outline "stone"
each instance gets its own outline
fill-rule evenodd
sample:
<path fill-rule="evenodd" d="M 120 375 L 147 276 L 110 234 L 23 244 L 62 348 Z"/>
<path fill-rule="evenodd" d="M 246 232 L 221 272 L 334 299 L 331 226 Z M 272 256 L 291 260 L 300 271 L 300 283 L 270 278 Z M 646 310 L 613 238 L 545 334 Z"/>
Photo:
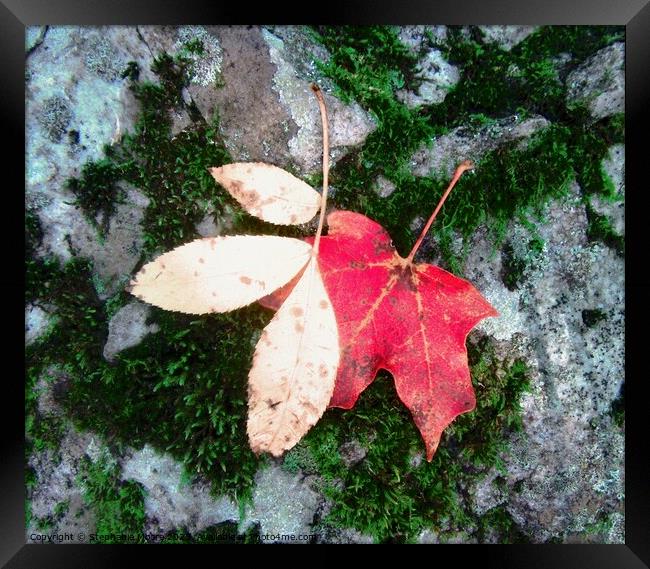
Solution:
<path fill-rule="evenodd" d="M 226 497 L 214 498 L 210 493 L 210 485 L 205 480 L 196 479 L 190 482 L 184 482 L 183 465 L 167 454 L 158 452 L 149 445 L 145 445 L 142 449 L 136 450 L 132 449 L 125 455 L 122 465 L 121 479 L 134 480 L 142 484 L 146 491 L 144 507 L 147 519 L 146 526 L 147 533 L 156 534 L 167 533 L 175 529 L 185 528 L 191 534 L 195 534 L 213 525 L 226 521 L 237 521 L 239 517 L 238 507 L 232 500 Z"/>
<path fill-rule="evenodd" d="M 312 83 L 316 83 L 325 91 L 330 92 L 335 89 L 335 83 L 329 78 L 322 74 L 318 67 L 317 62 L 327 62 L 330 57 L 328 50 L 322 45 L 318 43 L 309 35 L 304 26 L 283 25 L 265 27 L 269 33 L 282 41 L 282 56 L 293 70 L 296 76 Z"/>
<path fill-rule="evenodd" d="M 309 541 L 298 537 L 315 533 L 311 526 L 314 516 L 322 500 L 321 496 L 312 489 L 306 478 L 289 474 L 278 465 L 273 464 L 257 472 L 255 479 L 255 488 L 253 492 L 253 509 L 246 512 L 244 527 L 257 522 L 260 526 L 260 535 L 265 543 L 283 542 L 296 543 L 309 543 Z"/>
<path fill-rule="evenodd" d="M 531 392 L 521 397 L 525 434 L 511 436 L 511 450 L 505 457 L 505 492 L 488 487 L 496 471 L 469 490 L 475 511 L 482 512 L 501 504 L 532 542 L 538 543 L 577 532 L 582 533 L 605 512 L 622 514 L 624 491 L 624 434 L 609 416 L 612 404 L 619 395 L 624 379 L 624 261 L 614 250 L 587 240 L 587 219 L 579 188 L 574 184 L 569 199 L 550 204 L 537 230 L 546 244 L 535 260 L 529 261 L 516 290 L 508 290 L 501 280 L 501 255 L 491 255 L 491 247 L 484 235 L 477 234 L 472 242 L 464 274 L 500 312 L 500 317 L 485 319 L 472 334 L 483 333 L 493 337 L 498 355 L 506 360 L 523 359 L 530 370 Z M 518 256 L 525 254 L 530 236 L 523 227 L 513 224 L 507 238 Z M 585 324 L 582 314 L 585 309 L 599 309 L 606 318 L 591 326 Z M 611 534 L 612 542 L 621 543 L 623 533 Z"/>
<path fill-rule="evenodd" d="M 108 337 L 103 351 L 103 355 L 106 360 L 110 362 L 114 361 L 117 354 L 125 349 L 138 345 L 146 335 L 157 332 L 160 328 L 155 324 L 147 325 L 146 322 L 150 309 L 149 305 L 137 301 L 133 301 L 118 310 L 109 321 L 108 330 Z"/>
<path fill-rule="evenodd" d="M 214 214 L 207 213 L 196 226 L 197 233 L 202 237 L 213 237 L 219 235 L 220 231 L 218 226 L 215 222 Z"/>
<path fill-rule="evenodd" d="M 387 198 L 394 192 L 396 188 L 394 184 L 389 180 L 380 174 L 375 181 L 373 188 L 376 194 L 383 198 Z"/>
<path fill-rule="evenodd" d="M 28 26 L 25 30 L 25 50 L 27 54 L 28 54 L 41 44 L 47 32 L 47 26 Z"/>
<path fill-rule="evenodd" d="M 441 43 L 446 41 L 447 37 L 447 26 L 441 25 L 435 26 L 414 25 L 402 26 L 396 29 L 400 41 L 411 49 L 416 54 L 429 44 L 429 36 L 435 41 Z"/>
<path fill-rule="evenodd" d="M 476 164 L 489 152 L 508 142 L 519 140 L 523 142 L 527 140 L 534 134 L 550 125 L 548 120 L 540 116 L 532 117 L 522 121 L 515 115 L 477 128 L 463 126 L 457 127 L 450 132 L 434 140 L 433 145 L 429 147 L 423 146 L 415 152 L 410 161 L 412 174 L 420 177 L 432 175 L 446 179 L 451 178 L 456 167 L 462 160 L 471 160 Z"/>
<path fill-rule="evenodd" d="M 141 247 L 144 243 L 141 224 L 148 201 L 147 197 L 128 184 L 121 184 L 125 195 L 124 202 L 117 205 L 115 216 L 110 219 L 108 231 L 105 238 L 101 242 L 98 238 L 96 229 L 91 226 L 78 208 L 71 204 L 73 197 L 67 198 L 68 192 L 62 191 L 43 201 L 37 210 L 45 236 L 37 252 L 38 256 L 54 255 L 65 261 L 76 255 L 92 259 L 96 278 L 96 287 L 99 298 L 103 300 L 111 296 L 121 287 L 127 284 L 134 269 L 139 260 Z"/>
<path fill-rule="evenodd" d="M 25 308 L 25 345 L 27 346 L 33 343 L 39 338 L 46 334 L 51 324 L 51 315 L 49 311 L 38 305 L 28 304 Z"/>
<path fill-rule="evenodd" d="M 36 256 L 52 255 L 64 262 L 76 255 L 89 257 L 94 261 L 99 279 L 104 282 L 107 295 L 118 289 L 120 277 L 131 271 L 138 257 L 139 235 L 138 216 L 144 207 L 143 196 L 136 194 L 134 189 L 124 188 L 126 202 L 118 207 L 118 214 L 111 222 L 111 230 L 104 244 L 99 244 L 96 231 L 74 204 L 75 197 L 66 187 L 67 180 L 79 176 L 84 163 L 102 158 L 105 144 L 115 143 L 124 132 L 133 129 L 138 105 L 121 74 L 131 60 L 139 61 L 142 79 L 153 79 L 150 69 L 152 59 L 147 48 L 133 27 L 85 27 L 51 26 L 29 53 L 26 63 L 26 204 L 38 214 L 44 236 Z"/>
<path fill-rule="evenodd" d="M 339 449 L 339 453 L 344 464 L 349 468 L 357 464 L 363 460 L 367 454 L 367 449 L 360 444 L 356 439 L 343 444 Z"/>
<path fill-rule="evenodd" d="M 478 26 L 484 37 L 484 41 L 498 44 L 504 51 L 509 51 L 537 30 L 540 26 L 495 25 L 484 26 Z"/>
<path fill-rule="evenodd" d="M 36 484 L 28 491 L 28 496 L 32 518 L 30 523 L 26 528 L 26 543 L 37 543 L 31 536 L 45 533 L 59 535 L 65 533 L 72 534 L 64 543 L 87 543 L 89 534 L 95 532 L 95 515 L 92 509 L 84 503 L 83 489 L 77 482 L 81 469 L 82 460 L 87 456 L 87 450 L 95 439 L 91 432 L 79 433 L 70 425 L 60 443 L 60 452 L 56 453 L 49 449 L 33 452 L 28 459 L 27 464 L 35 473 Z M 50 530 L 43 532 L 37 525 L 37 519 L 56 517 L 56 531 Z M 63 513 L 56 515 L 57 506 L 68 503 Z"/>
<path fill-rule="evenodd" d="M 460 72 L 458 68 L 445 60 L 442 53 L 439 49 L 430 49 L 419 59 L 416 76 L 419 83 L 416 91 L 401 89 L 396 94 L 397 99 L 411 108 L 415 108 L 425 105 L 437 104 L 443 102 L 447 95 L 460 80 Z"/>
<path fill-rule="evenodd" d="M 301 77 L 291 65 L 284 42 L 266 30 L 262 30 L 263 36 L 269 47 L 270 58 L 277 68 L 273 80 L 273 88 L 278 94 L 280 102 L 290 115 L 298 130 L 288 143 L 289 153 L 303 173 L 311 173 L 319 171 L 322 167 L 322 130 L 320 113 L 310 86 L 310 81 Z M 329 122 L 331 161 L 332 165 L 353 147 L 361 145 L 372 131 L 376 128 L 376 124 L 366 112 L 356 103 L 346 105 L 328 93 L 324 93 Z"/>
<path fill-rule="evenodd" d="M 315 512 L 322 501 L 322 496 L 312 489 L 309 480 L 300 475 L 292 476 L 276 465 L 261 469 L 256 475 L 252 499 L 253 505 L 247 508 L 244 517 L 240 519 L 239 508 L 233 500 L 224 496 L 216 498 L 211 495 L 209 484 L 199 477 L 183 483 L 183 465 L 170 456 L 145 445 L 141 450 L 129 450 L 123 462 L 121 477 L 125 480 L 134 480 L 142 484 L 146 491 L 145 506 L 147 532 L 161 534 L 177 528 L 186 528 L 192 535 L 208 527 L 226 521 L 239 522 L 239 531 L 244 531 L 252 525 L 259 524 L 263 543 L 285 542 L 298 543 L 308 543 L 304 536 L 314 534 L 311 525 Z"/>
<path fill-rule="evenodd" d="M 625 42 L 618 42 L 602 49 L 585 61 L 568 75 L 566 82 L 567 90 L 567 106 L 581 104 L 587 107 L 594 121 L 625 111 Z"/>
<path fill-rule="evenodd" d="M 416 90 L 402 89 L 396 92 L 396 98 L 412 109 L 421 106 L 442 103 L 449 91 L 460 81 L 460 73 L 459 69 L 445 60 L 441 50 L 437 47 L 431 47 L 431 39 L 438 44 L 444 43 L 447 38 L 447 26 L 405 26 L 397 29 L 400 41 L 410 48 L 411 52 L 419 57 L 417 67 L 416 79 L 419 83 Z"/>
<path fill-rule="evenodd" d="M 194 37 L 209 37 L 211 43 L 219 45 L 220 55 L 218 81 L 203 83 L 192 82 L 188 88 L 189 95 L 205 119 L 211 121 L 218 111 L 220 132 L 234 161 L 263 161 L 285 168 L 295 166 L 303 173 L 312 173 L 321 170 L 322 150 L 321 121 L 318 106 L 310 87 L 310 82 L 317 81 L 323 89 L 332 88 L 331 82 L 321 76 L 315 65 L 316 60 L 330 57 L 323 47 L 315 43 L 300 26 L 279 26 L 268 28 L 245 26 L 211 26 L 192 28 Z M 353 147 L 361 144 L 377 125 L 357 104 L 346 105 L 326 92 L 330 129 L 331 160 L 333 164 Z M 176 29 L 172 27 L 147 26 L 139 28 L 154 54 L 160 51 L 176 53 L 180 46 Z"/>

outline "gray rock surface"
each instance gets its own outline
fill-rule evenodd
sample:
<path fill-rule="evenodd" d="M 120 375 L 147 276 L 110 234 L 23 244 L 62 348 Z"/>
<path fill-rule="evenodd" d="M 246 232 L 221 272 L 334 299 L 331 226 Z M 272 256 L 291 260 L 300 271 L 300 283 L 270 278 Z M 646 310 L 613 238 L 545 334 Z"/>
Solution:
<path fill-rule="evenodd" d="M 426 48 L 429 43 L 429 36 L 436 42 L 444 42 L 447 38 L 447 26 L 441 25 L 434 26 L 418 25 L 396 27 L 396 31 L 401 42 L 411 48 L 412 51 L 416 53 Z"/>
<path fill-rule="evenodd" d="M 307 543 L 305 539 L 293 541 L 281 536 L 305 536 L 313 533 L 311 526 L 315 513 L 323 498 L 311 488 L 308 479 L 290 474 L 277 465 L 272 465 L 259 471 L 255 478 L 256 485 L 253 495 L 253 510 L 246 513 L 246 525 L 250 523 L 260 523 L 260 534 L 266 543 L 280 542 Z"/>
<path fill-rule="evenodd" d="M 284 41 L 263 29 L 263 36 L 269 47 L 270 58 L 277 68 L 273 80 L 273 88 L 278 93 L 281 105 L 287 109 L 298 129 L 296 134 L 288 141 L 289 153 L 304 173 L 319 171 L 322 167 L 322 130 L 320 113 L 318 107 L 314 102 L 309 80 L 300 76 L 298 71 L 290 64 L 292 58 L 288 57 Z M 374 121 L 355 103 L 347 105 L 325 92 L 325 99 L 329 120 L 331 161 L 334 163 L 349 151 L 351 147 L 360 145 L 376 127 Z"/>
<path fill-rule="evenodd" d="M 433 175 L 445 178 L 451 177 L 457 165 L 464 160 L 471 160 L 476 163 L 489 152 L 510 141 L 519 140 L 523 143 L 535 133 L 550 125 L 549 121 L 541 116 L 529 118 L 522 121 L 516 116 L 512 116 L 481 127 L 477 129 L 463 126 L 456 128 L 450 132 L 436 139 L 430 147 L 423 146 L 411 157 L 411 170 L 415 176 L 424 176 Z"/>
<path fill-rule="evenodd" d="M 569 74 L 566 83 L 568 89 L 567 100 L 568 105 L 582 104 L 587 106 L 593 119 L 597 120 L 624 111 L 625 105 L 625 45 L 622 41 L 604 48 L 589 58 Z"/>
<path fill-rule="evenodd" d="M 368 453 L 367 449 L 360 444 L 356 439 L 343 444 L 339 449 L 341 459 L 346 466 L 350 467 L 362 461 Z"/>
<path fill-rule="evenodd" d="M 51 316 L 49 312 L 42 307 L 37 305 L 29 304 L 25 308 L 25 345 L 29 345 L 36 341 L 40 337 L 44 335 L 50 327 L 51 322 L 50 320 Z"/>
<path fill-rule="evenodd" d="M 496 339 L 504 358 L 524 358 L 532 372 L 532 391 L 522 397 L 525 436 L 513 438 L 511 451 L 506 459 L 507 492 L 491 489 L 489 478 L 472 489 L 477 514 L 502 504 L 533 542 L 542 542 L 555 535 L 582 533 L 605 513 L 622 513 L 624 489 L 624 433 L 614 425 L 609 413 L 624 380 L 624 260 L 612 250 L 586 239 L 587 219 L 576 187 L 572 198 L 564 203 L 555 203 L 548 209 L 546 221 L 537 227 L 546 244 L 541 255 L 529 263 L 519 288 L 511 292 L 501 283 L 502 262 L 499 256 L 491 260 L 488 241 L 476 235 L 466 267 L 466 275 L 500 313 L 500 317 L 485 320 L 477 328 Z M 513 226 L 509 235 L 515 254 L 524 258 L 529 237 L 521 227 Z M 583 319 L 583 310 L 601 310 L 605 319 L 590 327 Z M 608 539 L 619 543 L 623 541 L 621 525 Z"/>
<path fill-rule="evenodd" d="M 538 26 L 495 25 L 486 26 L 478 26 L 483 33 L 485 42 L 496 43 L 504 50 L 509 51 L 537 30 Z"/>
<path fill-rule="evenodd" d="M 104 358 L 109 361 L 114 361 L 116 355 L 123 350 L 139 344 L 146 335 L 157 332 L 160 328 L 155 324 L 147 325 L 146 320 L 150 310 L 150 306 L 138 301 L 133 301 L 118 310 L 114 315 L 109 322 L 107 340 L 103 352 Z"/>
<path fill-rule="evenodd" d="M 212 525 L 226 521 L 238 522 L 241 532 L 253 524 L 259 524 L 264 543 L 283 542 L 306 543 L 296 538 L 312 533 L 311 524 L 322 497 L 310 487 L 309 482 L 300 475 L 294 477 L 274 464 L 257 472 L 252 508 L 247 508 L 244 518 L 240 519 L 238 505 L 227 497 L 214 498 L 210 494 L 208 484 L 202 481 L 183 482 L 183 466 L 168 455 L 159 453 L 148 445 L 138 451 L 132 451 L 123 463 L 122 478 L 140 482 L 147 491 L 145 502 L 145 510 L 148 520 L 147 532 L 165 533 L 175 528 L 183 527 L 193 534 Z M 282 536 L 296 536 L 293 540 Z"/>
<path fill-rule="evenodd" d="M 446 42 L 447 36 L 447 26 L 421 26 L 406 26 L 397 29 L 400 41 L 410 48 L 413 53 L 419 56 L 417 78 L 420 82 L 415 91 L 404 89 L 399 90 L 396 94 L 396 98 L 411 108 L 443 102 L 448 93 L 460 79 L 459 69 L 446 61 L 441 51 L 436 47 L 432 47 L 432 41 L 438 44 Z"/>
<path fill-rule="evenodd" d="M 210 526 L 225 521 L 236 521 L 239 517 L 237 505 L 226 497 L 215 499 L 210 494 L 209 484 L 201 480 L 191 482 L 184 481 L 182 465 L 167 454 L 158 453 L 151 446 L 147 445 L 139 451 L 131 450 L 124 458 L 121 477 L 125 480 L 134 480 L 142 484 L 146 491 L 145 504 L 145 513 L 147 517 L 146 528 L 147 533 L 158 534 L 166 533 L 178 528 L 186 528 L 192 535 Z"/>
<path fill-rule="evenodd" d="M 316 71 L 315 60 L 329 58 L 327 51 L 310 39 L 300 26 L 273 28 L 235 26 L 187 27 L 185 34 L 219 46 L 218 87 L 216 82 L 193 82 L 188 88 L 188 93 L 206 120 L 212 119 L 218 109 L 221 131 L 234 161 L 266 161 L 282 167 L 296 166 L 304 173 L 320 171 L 322 154 L 321 121 L 317 104 L 310 87 L 310 82 L 317 81 L 324 89 L 332 85 Z M 346 105 L 331 95 L 326 94 L 330 124 L 331 159 L 333 163 L 353 147 L 361 144 L 376 126 L 370 117 L 356 104 Z M 171 27 L 146 26 L 139 29 L 153 52 L 164 50 L 175 54 L 180 47 L 178 30 Z"/>
<path fill-rule="evenodd" d="M 32 452 L 27 460 L 27 467 L 33 470 L 35 477 L 34 485 L 28 490 L 31 521 L 26 527 L 27 543 L 42 543 L 31 535 L 72 533 L 72 543 L 85 543 L 87 536 L 95 529 L 95 516 L 91 508 L 86 505 L 83 498 L 84 488 L 78 482 L 82 461 L 88 458 L 95 461 L 102 457 L 110 457 L 106 449 L 92 432 L 78 432 L 67 418 L 57 396 L 61 391 L 65 390 L 70 378 L 64 371 L 52 366 L 43 372 L 37 383 L 35 390 L 37 397 L 37 412 L 43 417 L 62 423 L 63 435 L 57 451 L 47 448 Z M 54 529 L 43 530 L 40 524 L 40 520 L 47 520 L 51 522 L 54 517 Z M 61 508 L 67 504 L 60 513 L 57 508 Z"/>
<path fill-rule="evenodd" d="M 32 522 L 26 526 L 26 543 L 44 543 L 35 536 L 70 533 L 72 539 L 66 539 L 65 543 L 87 543 L 88 535 L 95 530 L 95 516 L 92 509 L 87 507 L 83 498 L 83 488 L 77 483 L 82 459 L 88 456 L 96 445 L 96 441 L 92 433 L 77 433 L 71 425 L 60 444 L 60 455 L 48 449 L 35 452 L 29 457 L 27 465 L 36 472 L 36 482 L 30 493 L 30 503 Z M 47 519 L 51 517 L 56 517 L 56 531 L 41 529 L 38 519 Z M 62 514 L 56 515 L 57 506 L 68 503 Z"/>
<path fill-rule="evenodd" d="M 37 46 L 41 44 L 47 32 L 47 26 L 28 26 L 25 30 L 25 51 L 27 54 L 34 50 Z"/>
<path fill-rule="evenodd" d="M 396 187 L 391 181 L 384 177 L 385 176 L 379 175 L 375 182 L 373 189 L 380 197 L 384 198 L 388 197 L 395 191 Z"/>
<path fill-rule="evenodd" d="M 407 90 L 401 90 L 396 93 L 397 98 L 411 108 L 443 102 L 448 93 L 460 81 L 460 72 L 458 68 L 452 65 L 445 60 L 442 53 L 439 49 L 428 49 L 418 62 L 418 71 L 415 77 L 421 82 L 415 92 Z"/>
<path fill-rule="evenodd" d="M 149 68 L 152 61 L 148 51 L 134 28 L 122 27 L 83 28 L 65 27 L 49 27 L 40 43 L 28 53 L 26 68 L 26 203 L 39 215 L 44 235 L 39 255 L 52 254 L 64 262 L 76 254 L 93 259 L 99 280 L 103 283 L 101 294 L 110 295 L 121 285 L 120 279 L 134 267 L 139 255 L 139 223 L 145 203 L 143 196 L 131 188 L 123 188 L 127 197 L 110 224 L 110 230 L 105 242 L 100 244 L 95 230 L 73 204 L 75 197 L 65 186 L 67 179 L 79 176 L 84 163 L 102 158 L 104 144 L 116 142 L 123 133 L 132 129 L 137 111 L 136 101 L 120 75 L 130 60 L 139 60 L 143 78 L 152 78 Z"/>

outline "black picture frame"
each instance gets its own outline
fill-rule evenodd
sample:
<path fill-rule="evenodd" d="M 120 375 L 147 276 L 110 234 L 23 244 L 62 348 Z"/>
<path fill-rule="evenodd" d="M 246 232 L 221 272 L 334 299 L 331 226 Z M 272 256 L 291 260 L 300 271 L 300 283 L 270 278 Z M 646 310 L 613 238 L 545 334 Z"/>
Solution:
<path fill-rule="evenodd" d="M 650 278 L 644 274 L 641 263 L 646 257 L 643 199 L 648 196 L 642 173 L 650 102 L 650 7 L 647 0 L 561 0 L 510 1 L 374 2 L 329 2 L 321 8 L 310 5 L 311 15 L 298 6 L 282 11 L 275 2 L 251 10 L 248 6 L 187 0 L 181 3 L 165 0 L 154 3 L 132 0 L 97 1 L 93 0 L 1 0 L 0 5 L 0 28 L 1 62 L 0 108 L 5 143 L 3 184 L 6 196 L 20 200 L 19 186 L 25 187 L 20 142 L 24 137 L 24 27 L 47 24 L 251 24 L 255 23 L 394 24 L 440 23 L 447 24 L 613 24 L 626 26 L 626 371 L 626 545 L 529 545 L 461 546 L 449 551 L 457 563 L 473 558 L 483 566 L 542 568 L 638 568 L 650 566 L 650 466 L 644 394 L 645 386 L 643 347 Z M 6 366 L 4 381 L 3 445 L 0 492 L 1 524 L 0 563 L 8 567 L 104 567 L 127 566 L 127 559 L 133 559 L 133 549 L 106 545 L 47 548 L 24 544 L 24 389 L 19 375 Z M 20 278 L 7 273 L 0 283 L 10 314 L 21 315 L 19 299 Z M 9 214 L 4 220 L 5 246 L 9 249 L 20 230 L 18 216 Z M 4 346 L 8 353 L 4 361 L 18 361 L 10 338 Z M 145 555 L 152 564 L 161 550 L 148 548 Z M 166 548 L 164 556 L 179 555 L 186 559 L 187 551 L 172 553 Z M 18 247 L 19 264 L 23 255 Z"/>

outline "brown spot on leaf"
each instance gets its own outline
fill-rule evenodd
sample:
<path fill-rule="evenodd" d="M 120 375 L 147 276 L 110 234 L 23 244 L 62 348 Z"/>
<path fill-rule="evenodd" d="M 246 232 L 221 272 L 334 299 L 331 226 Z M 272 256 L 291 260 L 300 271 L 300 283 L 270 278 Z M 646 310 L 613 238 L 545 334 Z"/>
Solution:
<path fill-rule="evenodd" d="M 304 312 L 302 308 L 300 307 L 294 307 L 291 309 L 291 313 L 295 316 L 298 317 L 302 316 Z"/>
<path fill-rule="evenodd" d="M 295 223 L 297 220 L 297 216 L 295 214 L 291 214 L 290 217 L 290 221 L 291 223 Z"/>
<path fill-rule="evenodd" d="M 252 279 L 246 276 L 240 276 L 240 282 L 241 282 L 246 285 L 250 285 L 252 281 Z"/>
<path fill-rule="evenodd" d="M 166 267 L 167 266 L 163 263 L 160 264 L 162 270 L 164 270 Z"/>
<path fill-rule="evenodd" d="M 248 207 L 255 206 L 260 200 L 260 196 L 258 192 L 254 190 L 252 190 L 243 193 L 242 198 L 242 202 L 244 206 L 250 206 Z"/>
<path fill-rule="evenodd" d="M 213 291 L 211 294 L 214 298 L 215 297 L 217 296 L 217 293 Z"/>
<path fill-rule="evenodd" d="M 216 245 L 216 239 L 212 238 L 211 238 L 209 243 L 212 250 L 214 250 L 214 249 Z"/>
<path fill-rule="evenodd" d="M 363 270 L 367 268 L 367 264 L 363 262 L 355 260 L 351 260 L 349 264 L 349 267 L 353 269 Z"/>
<path fill-rule="evenodd" d="M 295 331 L 298 333 L 300 333 L 304 331 L 304 326 L 298 321 L 296 321 L 295 324 Z"/>
<path fill-rule="evenodd" d="M 328 367 L 323 364 L 320 364 L 319 369 L 319 374 L 321 378 L 326 378 L 329 374 L 329 370 L 326 368 Z"/>
<path fill-rule="evenodd" d="M 327 309 L 329 305 L 327 301 L 323 300 L 322 299 L 319 303 L 319 307 L 322 309 Z"/>
<path fill-rule="evenodd" d="M 198 259 L 199 263 L 203 264 L 205 262 L 203 258 L 200 258 Z"/>
<path fill-rule="evenodd" d="M 194 276 L 196 277 L 200 276 L 199 275 L 198 271 L 194 271 Z"/>

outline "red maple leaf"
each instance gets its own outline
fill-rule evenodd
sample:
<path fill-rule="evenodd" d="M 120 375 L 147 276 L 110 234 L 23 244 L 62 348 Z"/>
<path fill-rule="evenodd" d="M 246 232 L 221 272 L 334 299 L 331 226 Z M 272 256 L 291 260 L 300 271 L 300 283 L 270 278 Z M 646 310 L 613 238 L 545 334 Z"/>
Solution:
<path fill-rule="evenodd" d="M 393 375 L 398 395 L 411 412 L 425 442 L 428 462 L 433 458 L 443 430 L 459 415 L 475 408 L 475 398 L 469 371 L 465 341 L 470 330 L 483 318 L 497 315 L 496 311 L 470 283 L 430 264 L 413 264 L 413 256 L 446 196 L 447 191 L 408 258 L 403 258 L 397 253 L 388 234 L 379 224 L 360 214 L 347 211 L 335 211 L 328 216 L 329 233 L 320 242 L 319 263 L 325 286 L 337 318 L 341 351 L 340 363 L 330 407 L 352 408 L 363 390 L 373 381 L 379 369 L 385 369 Z M 292 282 L 264 300 L 263 305 L 276 308 L 293 286 Z"/>

